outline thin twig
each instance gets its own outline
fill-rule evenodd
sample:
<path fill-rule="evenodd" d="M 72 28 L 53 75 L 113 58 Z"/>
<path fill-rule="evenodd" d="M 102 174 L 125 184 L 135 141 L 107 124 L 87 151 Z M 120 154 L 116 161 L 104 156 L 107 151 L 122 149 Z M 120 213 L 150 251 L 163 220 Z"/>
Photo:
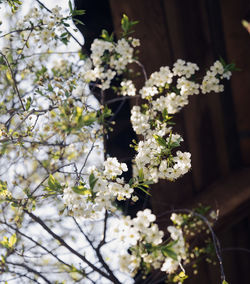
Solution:
<path fill-rule="evenodd" d="M 51 284 L 51 282 L 41 273 L 30 267 L 23 263 L 16 263 L 18 262 L 13 263 L 9 261 L 6 261 L 6 263 L 14 266 L 17 266 L 25 268 L 28 272 L 31 272 L 38 276 L 42 278 L 46 283 Z"/>
<path fill-rule="evenodd" d="M 25 108 L 23 103 L 21 97 L 19 90 L 17 86 L 17 83 L 15 79 L 15 76 L 12 69 L 6 56 L 1 52 L 0 53 L 3 57 L 11 73 L 11 75 L 14 85 L 13 83 L 14 90 L 15 90 L 17 94 L 22 107 L 25 112 Z"/>
<path fill-rule="evenodd" d="M 222 282 L 225 280 L 225 275 L 224 270 L 221 253 L 221 248 L 220 243 L 213 230 L 212 227 L 207 219 L 207 218 L 200 214 L 188 209 L 177 209 L 175 210 L 167 211 L 162 214 L 156 217 L 158 217 L 158 218 L 170 213 L 177 212 L 184 213 L 188 213 L 201 219 L 202 219 L 207 226 L 212 236 L 214 246 L 216 254 L 220 267 L 221 278 Z"/>
<path fill-rule="evenodd" d="M 106 273 L 94 265 L 88 260 L 87 260 L 85 256 L 81 255 L 78 251 L 75 250 L 69 245 L 59 236 L 50 229 L 39 217 L 35 215 L 31 212 L 29 212 L 26 210 L 23 211 L 27 214 L 46 231 L 63 246 L 68 249 L 68 250 L 79 258 L 89 266 L 95 271 L 104 277 L 108 279 L 113 281 L 113 283 L 117 284 L 121 284 L 119 280 L 115 277 Z"/>
<path fill-rule="evenodd" d="M 42 184 L 48 179 L 50 175 L 47 175 L 36 187 L 31 193 L 31 196 L 35 193 Z M 49 174 L 53 174 L 52 175 L 57 172 L 61 169 L 65 167 L 70 166 L 74 164 L 74 162 L 64 165 L 61 166 L 56 169 Z"/>
<path fill-rule="evenodd" d="M 144 65 L 140 62 L 136 60 L 134 62 L 139 66 L 141 67 L 144 77 L 145 81 L 147 81 L 147 75 Z"/>

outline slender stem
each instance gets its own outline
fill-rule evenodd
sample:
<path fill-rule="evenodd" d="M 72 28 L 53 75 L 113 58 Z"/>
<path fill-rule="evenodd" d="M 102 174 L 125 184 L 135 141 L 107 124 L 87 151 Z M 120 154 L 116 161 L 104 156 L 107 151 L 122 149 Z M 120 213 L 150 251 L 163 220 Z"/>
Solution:
<path fill-rule="evenodd" d="M 20 29 L 14 30 L 0 36 L 0 38 L 1 38 L 13 33 L 20 33 L 24 31 L 28 31 L 37 27 L 39 26 L 31 26 L 31 27 L 23 29 Z"/>
<path fill-rule="evenodd" d="M 14 90 L 15 90 L 17 94 L 22 107 L 25 112 L 25 108 L 23 103 L 21 97 L 19 90 L 17 86 L 17 83 L 15 79 L 15 76 L 12 69 L 6 56 L 1 52 L 0 53 L 3 57 L 7 65 L 9 70 L 10 70 L 11 76 L 12 77 Z"/>
<path fill-rule="evenodd" d="M 9 224 L 5 223 L 7 222 L 1 222 L 0 220 L 0 222 L 4 224 L 16 232 L 20 235 L 24 237 L 32 242 L 44 250 L 49 254 L 53 256 L 55 258 L 61 263 L 69 267 L 70 268 L 71 268 L 73 267 L 69 264 L 65 262 L 52 252 L 52 250 L 50 250 L 43 246 L 43 245 L 36 241 L 32 238 L 20 231 L 19 229 L 15 228 Z"/>
<path fill-rule="evenodd" d="M 51 284 L 51 282 L 41 273 L 30 267 L 23 263 L 16 263 L 18 262 L 13 263 L 9 261 L 6 261 L 6 263 L 14 266 L 19 266 L 24 268 L 29 272 L 31 272 L 42 278 L 46 283 Z"/>
<path fill-rule="evenodd" d="M 48 179 L 50 175 L 47 175 L 36 187 L 31 193 L 32 196 L 44 182 Z M 71 165 L 72 165 L 76 164 L 74 162 L 64 165 L 61 166 L 56 169 L 49 174 L 53 174 L 57 172 L 61 169 L 65 167 L 67 167 Z"/>
<path fill-rule="evenodd" d="M 147 75 L 144 65 L 140 62 L 136 60 L 134 62 L 139 66 L 141 67 L 144 77 L 145 81 L 147 81 Z"/>
<path fill-rule="evenodd" d="M 99 244 L 97 248 L 97 250 L 101 250 L 99 249 L 105 244 L 106 240 L 107 223 L 108 217 L 108 213 L 106 209 L 105 212 L 105 216 L 103 221 L 104 225 L 103 226 L 103 237 Z"/>
<path fill-rule="evenodd" d="M 202 219 L 209 229 L 210 232 L 212 237 L 215 250 L 217 258 L 219 262 L 220 267 L 221 279 L 223 281 L 225 280 L 225 276 L 223 264 L 221 254 L 221 247 L 220 243 L 213 230 L 212 227 L 207 219 L 207 218 L 200 214 L 188 209 L 177 209 L 175 210 L 167 211 L 157 217 L 161 217 L 167 214 L 174 212 L 178 212 L 183 213 L 183 212 L 188 213 L 201 219 Z"/>

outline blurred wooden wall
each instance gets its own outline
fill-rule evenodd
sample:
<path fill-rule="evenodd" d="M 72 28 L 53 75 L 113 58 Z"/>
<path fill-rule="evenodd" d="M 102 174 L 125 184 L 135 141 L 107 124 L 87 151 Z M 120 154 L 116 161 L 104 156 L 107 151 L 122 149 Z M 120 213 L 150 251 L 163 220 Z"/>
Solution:
<path fill-rule="evenodd" d="M 76 1 L 78 7 L 84 8 L 94 26 L 88 31 L 88 18 L 82 18 L 86 26 L 85 33 L 89 35 L 91 29 L 99 32 L 102 27 L 112 31 L 112 25 L 118 34 L 120 31 L 120 20 L 124 13 L 134 20 L 139 20 L 134 36 L 141 40 L 140 60 L 144 65 L 148 74 L 158 70 L 160 66 L 171 65 L 179 58 L 196 63 L 204 70 L 221 56 L 228 62 L 234 62 L 241 71 L 234 73 L 232 79 L 226 84 L 224 93 L 195 96 L 191 98 L 190 103 L 177 117 L 176 132 L 180 133 L 184 138 L 183 150 L 192 152 L 192 171 L 181 179 L 173 183 L 161 182 L 152 188 L 151 205 L 155 214 L 161 214 L 170 209 L 190 207 L 200 202 L 211 205 L 220 212 L 221 218 L 216 227 L 217 232 L 224 248 L 240 247 L 250 249 L 250 108 L 250 36 L 241 24 L 242 19 L 249 17 L 250 11 L 249 1 L 245 0 L 114 0 L 93 1 Z M 222 253 L 229 284 L 249 284 L 250 254 L 242 250 L 228 250 Z M 107 145 L 109 153 L 116 156 L 125 161 L 130 160 L 132 156 L 122 142 L 126 139 L 133 137 L 128 120 L 129 104 L 119 113 L 117 124 L 117 132 L 111 135 Z M 220 283 L 218 267 L 213 267 L 205 264 L 200 267 L 202 273 L 186 282 L 194 284 L 211 284 Z M 98 9 L 101 2 L 106 8 Z M 95 11 L 99 11 L 99 17 L 95 17 Z"/>

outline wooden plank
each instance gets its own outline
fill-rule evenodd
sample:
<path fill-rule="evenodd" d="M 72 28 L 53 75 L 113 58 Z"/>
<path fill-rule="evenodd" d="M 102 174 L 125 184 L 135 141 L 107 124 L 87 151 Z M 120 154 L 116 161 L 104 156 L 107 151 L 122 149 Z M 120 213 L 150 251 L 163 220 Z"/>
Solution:
<path fill-rule="evenodd" d="M 196 198 L 191 198 L 182 204 L 179 208 L 195 208 L 200 203 L 204 205 L 208 205 L 217 210 L 219 210 L 219 219 L 215 227 L 218 231 L 218 229 L 224 229 L 229 226 L 238 222 L 245 216 L 248 216 L 250 212 L 250 168 L 246 168 L 235 172 L 224 178 L 216 182 L 198 195 Z"/>
<path fill-rule="evenodd" d="M 241 24 L 242 19 L 246 18 L 250 8 L 248 0 L 235 1 L 233 0 L 220 0 L 221 6 L 223 25 L 225 36 L 226 49 L 229 62 L 234 61 L 241 71 L 235 72 L 232 78 L 231 83 L 233 94 L 233 98 L 237 115 L 236 116 L 238 129 L 240 134 L 242 158 L 245 165 L 250 165 L 250 114 L 249 110 L 250 102 L 250 60 L 249 35 Z"/>

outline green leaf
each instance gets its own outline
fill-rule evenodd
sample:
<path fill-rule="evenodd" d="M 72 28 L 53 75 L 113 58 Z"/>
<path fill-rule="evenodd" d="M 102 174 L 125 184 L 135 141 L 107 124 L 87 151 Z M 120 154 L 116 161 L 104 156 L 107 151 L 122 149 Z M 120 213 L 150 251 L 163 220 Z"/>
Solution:
<path fill-rule="evenodd" d="M 96 120 L 96 114 L 95 112 L 91 112 L 81 118 L 83 119 L 83 124 L 87 126 L 89 126 L 93 124 Z"/>
<path fill-rule="evenodd" d="M 85 10 L 75 10 L 72 12 L 72 16 L 82 15 L 85 14 Z"/>
<path fill-rule="evenodd" d="M 53 88 L 51 84 L 48 84 L 48 91 L 52 92 L 53 90 Z"/>
<path fill-rule="evenodd" d="M 9 242 L 9 247 L 12 248 L 15 244 L 17 240 L 16 234 L 14 234 L 10 237 Z"/>
<path fill-rule="evenodd" d="M 141 184 L 135 186 L 138 188 L 148 195 L 150 196 L 152 195 L 148 192 L 149 191 L 144 188 L 144 185 L 139 185 Z"/>
<path fill-rule="evenodd" d="M 72 14 L 73 10 L 71 1 L 69 0 L 68 3 L 70 11 L 71 15 Z"/>
<path fill-rule="evenodd" d="M 48 181 L 49 188 L 53 191 L 57 191 L 61 189 L 62 189 L 62 187 L 60 183 L 53 177 L 54 176 L 50 174 Z"/>
<path fill-rule="evenodd" d="M 109 35 L 109 34 L 107 30 L 103 29 L 101 34 L 101 38 L 102 38 L 106 41 L 113 42 L 113 34 Z"/>
<path fill-rule="evenodd" d="M 80 186 L 76 186 L 72 187 L 73 191 L 78 194 L 83 195 L 91 195 L 91 194 L 90 190 L 82 185 L 78 185 Z"/>
<path fill-rule="evenodd" d="M 129 185 L 131 188 L 134 182 L 134 179 L 132 177 L 129 181 Z"/>
<path fill-rule="evenodd" d="M 169 257 L 177 261 L 178 261 L 177 255 L 174 250 L 166 246 L 167 247 L 163 247 L 161 250 L 164 256 Z"/>
<path fill-rule="evenodd" d="M 95 185 L 98 180 L 98 178 L 95 178 L 94 174 L 92 172 L 89 177 L 89 185 L 92 190 L 93 190 Z"/>
<path fill-rule="evenodd" d="M 124 37 L 133 32 L 131 29 L 132 27 L 138 23 L 138 21 L 130 21 L 127 15 L 123 14 L 123 18 L 121 20 L 121 26 L 123 31 L 123 35 Z"/>
<path fill-rule="evenodd" d="M 138 176 L 140 181 L 142 181 L 144 179 L 144 175 L 142 167 L 138 172 Z"/>
<path fill-rule="evenodd" d="M 31 97 L 28 97 L 25 108 L 27 112 L 27 109 L 28 111 L 31 105 Z"/>
<path fill-rule="evenodd" d="M 77 24 L 84 25 L 84 24 L 81 20 L 74 18 L 73 21 Z"/>
<path fill-rule="evenodd" d="M 157 135 L 153 135 L 153 136 L 159 145 L 163 147 L 167 147 L 167 144 L 165 139 Z"/>

